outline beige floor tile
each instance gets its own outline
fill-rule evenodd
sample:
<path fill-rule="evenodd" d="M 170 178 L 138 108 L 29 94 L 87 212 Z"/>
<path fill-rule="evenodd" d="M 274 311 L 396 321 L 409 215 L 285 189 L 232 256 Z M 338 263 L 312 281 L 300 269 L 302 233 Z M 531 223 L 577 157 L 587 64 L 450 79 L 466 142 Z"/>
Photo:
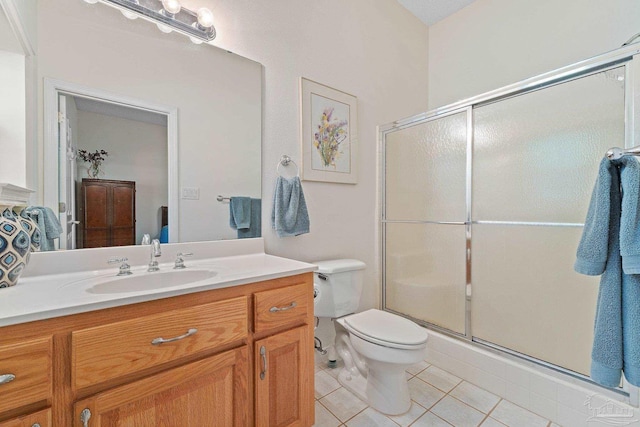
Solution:
<path fill-rule="evenodd" d="M 462 402 L 450 396 L 446 396 L 431 409 L 431 412 L 453 425 L 457 427 L 476 427 L 482 422 L 486 415 L 474 409 Z"/>
<path fill-rule="evenodd" d="M 480 427 L 506 427 L 505 425 L 493 419 L 494 418 L 487 417 L 487 419 L 482 423 Z"/>
<path fill-rule="evenodd" d="M 425 381 L 446 393 L 450 391 L 462 381 L 461 379 L 451 374 L 432 365 L 423 371 L 418 374 L 417 373 L 417 377 Z"/>
<path fill-rule="evenodd" d="M 413 401 L 412 404 L 408 412 L 404 414 L 396 416 L 389 416 L 393 421 L 403 427 L 407 427 L 426 412 L 425 408 Z"/>
<path fill-rule="evenodd" d="M 414 423 L 410 427 L 451 427 L 451 425 L 432 413 L 431 412 L 427 412 Z"/>
<path fill-rule="evenodd" d="M 369 407 L 363 411 L 359 413 L 351 419 L 346 422 L 346 427 L 370 427 L 374 426 L 379 427 L 398 427 L 396 423 L 395 423 L 386 416 L 380 413 Z"/>
<path fill-rule="evenodd" d="M 344 362 L 341 360 L 339 360 L 336 367 L 334 368 L 325 367 L 325 372 L 326 372 L 332 376 L 337 379 L 338 376 L 344 367 Z"/>
<path fill-rule="evenodd" d="M 408 383 L 412 400 L 416 402 L 425 408 L 428 409 L 438 402 L 445 394 L 431 385 L 414 376 Z"/>
<path fill-rule="evenodd" d="M 450 395 L 456 398 L 478 410 L 486 414 L 490 412 L 496 405 L 500 401 L 499 397 L 470 383 L 463 381 L 450 392 Z"/>
<path fill-rule="evenodd" d="M 340 385 L 336 379 L 324 371 L 320 371 L 315 374 L 315 398 L 319 399 L 328 394 L 340 388 Z"/>
<path fill-rule="evenodd" d="M 315 422 L 314 427 L 337 427 L 342 424 L 337 418 L 326 409 L 326 408 L 316 400 L 315 405 Z"/>
<path fill-rule="evenodd" d="M 409 367 L 409 368 L 405 370 L 411 374 L 411 375 L 415 375 L 419 373 L 430 366 L 431 365 L 427 362 L 423 360 L 423 361 L 417 363 Z"/>
<path fill-rule="evenodd" d="M 503 399 L 490 414 L 491 417 L 510 427 L 546 427 L 549 421 L 514 404 Z"/>
<path fill-rule="evenodd" d="M 319 400 L 326 408 L 340 420 L 344 422 L 348 420 L 368 406 L 345 388 L 340 388 Z"/>

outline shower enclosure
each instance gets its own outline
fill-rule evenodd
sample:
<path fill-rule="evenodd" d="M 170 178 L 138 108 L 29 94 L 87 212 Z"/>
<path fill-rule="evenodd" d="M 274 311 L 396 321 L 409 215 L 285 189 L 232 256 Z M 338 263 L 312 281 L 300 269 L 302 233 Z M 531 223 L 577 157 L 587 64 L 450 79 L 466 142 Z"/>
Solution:
<path fill-rule="evenodd" d="M 572 271 L 576 252 L 600 160 L 609 148 L 640 145 L 637 122 L 640 109 L 640 92 L 634 93 L 634 87 L 640 87 L 639 47 L 623 48 L 504 88 L 381 127 L 382 169 L 381 213 L 383 308 L 433 328 L 504 351 L 588 380 L 599 277 L 583 276 Z"/>

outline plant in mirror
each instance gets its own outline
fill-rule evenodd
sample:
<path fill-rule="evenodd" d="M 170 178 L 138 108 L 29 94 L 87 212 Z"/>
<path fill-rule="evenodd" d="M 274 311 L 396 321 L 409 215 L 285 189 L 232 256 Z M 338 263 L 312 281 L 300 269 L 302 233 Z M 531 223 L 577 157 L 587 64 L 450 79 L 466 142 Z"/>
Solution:
<path fill-rule="evenodd" d="M 23 69 L 16 72 L 34 77 L 23 81 L 28 93 L 38 93 L 38 103 L 27 98 L 26 121 L 33 124 L 31 131 L 38 142 L 28 150 L 24 141 L 17 141 L 29 153 L 44 152 L 42 161 L 33 156 L 25 159 L 27 165 L 38 165 L 30 173 L 37 191 L 37 202 L 59 213 L 63 232 L 56 246 L 67 249 L 87 247 L 78 243 L 86 227 L 93 225 L 112 237 L 95 244 L 99 246 L 140 243 L 144 234 L 170 242 L 234 239 L 240 234 L 229 226 L 229 203 L 216 201 L 217 195 L 261 199 L 262 65 L 206 44 L 195 46 L 181 35 L 160 33 L 154 26 L 142 20 L 130 21 L 113 8 L 97 7 L 75 0 L 41 0 L 29 2 L 1 0 L 22 7 L 33 3 L 37 13 L 22 15 L 37 17 L 32 24 L 22 23 L 36 52 L 35 59 L 23 55 Z M 107 208 L 114 215 L 107 221 L 97 221 L 101 217 L 85 211 L 88 193 L 105 201 L 126 193 L 132 204 L 120 213 Z M 69 153 L 77 153 L 78 147 L 92 153 L 103 151 L 109 154 L 107 168 L 97 166 L 101 173 L 89 179 L 81 163 L 69 160 Z M 125 240 L 117 236 L 125 218 L 135 229 Z M 83 193 L 82 184 L 93 179 L 102 186 Z M 122 190 L 125 181 L 135 183 L 132 192 Z M 115 190 L 106 187 L 107 181 L 119 182 Z M 210 7 L 210 0 L 201 0 L 201 7 Z"/>

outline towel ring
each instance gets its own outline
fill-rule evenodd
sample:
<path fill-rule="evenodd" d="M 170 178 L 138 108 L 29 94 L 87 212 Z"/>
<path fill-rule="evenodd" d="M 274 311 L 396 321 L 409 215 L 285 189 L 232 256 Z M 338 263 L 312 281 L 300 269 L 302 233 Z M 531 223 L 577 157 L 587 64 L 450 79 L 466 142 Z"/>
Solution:
<path fill-rule="evenodd" d="M 280 166 L 289 166 L 292 162 L 296 169 L 296 175 L 294 176 L 299 176 L 299 169 L 297 164 L 287 155 L 283 155 L 280 159 L 276 167 L 276 170 L 277 174 L 281 176 L 280 171 Z"/>

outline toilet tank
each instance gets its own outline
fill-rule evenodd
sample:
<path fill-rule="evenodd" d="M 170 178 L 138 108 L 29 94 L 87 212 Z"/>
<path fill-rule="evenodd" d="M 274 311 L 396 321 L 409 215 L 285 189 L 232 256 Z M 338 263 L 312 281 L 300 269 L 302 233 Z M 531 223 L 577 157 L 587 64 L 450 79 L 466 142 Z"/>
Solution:
<path fill-rule="evenodd" d="M 318 266 L 318 270 L 314 273 L 314 308 L 316 317 L 325 317 L 334 318 L 353 313 L 357 310 L 363 286 L 363 271 L 366 266 L 362 261 L 351 259 L 338 259 L 313 262 Z"/>

